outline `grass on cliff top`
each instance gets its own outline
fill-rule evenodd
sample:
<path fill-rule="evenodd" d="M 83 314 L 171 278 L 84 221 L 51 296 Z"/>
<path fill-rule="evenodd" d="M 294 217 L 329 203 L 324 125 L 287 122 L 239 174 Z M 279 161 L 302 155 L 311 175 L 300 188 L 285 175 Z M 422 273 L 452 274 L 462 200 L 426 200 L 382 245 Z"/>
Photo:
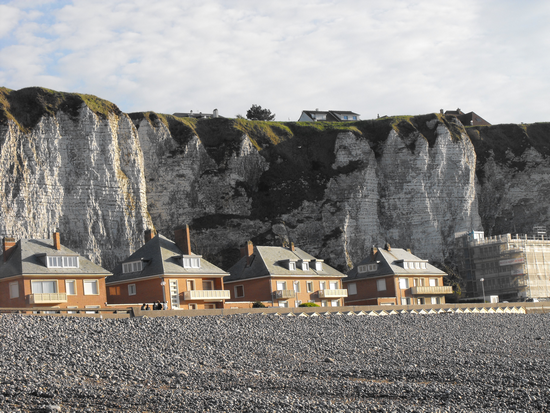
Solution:
<path fill-rule="evenodd" d="M 36 87 L 25 88 L 20 90 L 15 91 L 4 87 L 0 87 L 0 122 L 5 123 L 10 119 L 17 123 L 23 131 L 29 131 L 37 124 L 44 115 L 54 115 L 60 110 L 70 115 L 71 117 L 76 118 L 81 107 L 85 104 L 100 117 L 107 118 L 110 113 L 120 114 L 121 112 L 117 106 L 112 103 L 92 95 L 72 93 L 59 92 L 44 88 Z"/>

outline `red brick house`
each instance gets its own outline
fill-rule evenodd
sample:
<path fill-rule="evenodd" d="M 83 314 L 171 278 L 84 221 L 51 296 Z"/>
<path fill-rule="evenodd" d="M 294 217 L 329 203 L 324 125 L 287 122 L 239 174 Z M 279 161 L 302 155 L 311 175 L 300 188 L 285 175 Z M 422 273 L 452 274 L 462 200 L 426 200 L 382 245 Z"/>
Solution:
<path fill-rule="evenodd" d="M 237 303 L 243 303 L 260 301 L 270 306 L 287 307 L 297 307 L 302 303 L 310 302 L 327 307 L 335 307 L 343 305 L 343 298 L 347 296 L 347 291 L 343 289 L 341 280 L 345 275 L 324 263 L 322 259 L 317 259 L 291 244 L 290 248 L 265 246 L 254 246 L 250 240 L 245 247 L 241 249 L 241 259 L 227 271 L 231 274 L 224 279 L 225 285 L 231 290 L 231 297 L 226 304 L 229 308 Z"/>
<path fill-rule="evenodd" d="M 143 303 L 151 304 L 157 301 L 167 302 L 167 309 L 202 309 L 223 308 L 225 299 L 230 297 L 229 291 L 224 290 L 223 277 L 229 274 L 207 261 L 199 255 L 192 253 L 189 230 L 189 226 L 175 231 L 175 242 L 159 234 L 153 237 L 151 231 L 145 231 L 145 245 L 139 249 L 118 265 L 113 271 L 113 275 L 106 279 L 108 304 L 116 304 L 139 305 Z"/>
<path fill-rule="evenodd" d="M 446 303 L 444 295 L 452 293 L 452 287 L 443 285 L 443 277 L 447 274 L 413 254 L 408 250 L 393 248 L 387 243 L 384 249 L 373 248 L 369 256 L 364 259 L 348 273 L 343 283 L 349 294 L 345 300 L 345 305 L 407 305 L 440 304 Z"/>
<path fill-rule="evenodd" d="M 2 263 L 0 267 L 0 307 L 38 308 L 43 307 L 72 308 L 104 308 L 106 303 L 105 279 L 111 273 L 75 252 L 61 245 L 60 235 L 57 231 L 50 239 L 22 239 L 16 242 L 14 238 L 7 237 L 3 239 L 3 248 Z"/>

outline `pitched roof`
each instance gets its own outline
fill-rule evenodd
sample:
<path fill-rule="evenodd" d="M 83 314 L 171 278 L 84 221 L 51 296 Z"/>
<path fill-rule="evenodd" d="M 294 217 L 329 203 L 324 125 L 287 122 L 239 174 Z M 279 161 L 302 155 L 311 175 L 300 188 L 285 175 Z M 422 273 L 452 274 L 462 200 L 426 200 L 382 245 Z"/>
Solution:
<path fill-rule="evenodd" d="M 227 275 L 227 272 L 210 263 L 199 255 L 191 254 L 191 257 L 199 257 L 201 263 L 200 268 L 184 268 L 181 262 L 181 257 L 185 255 L 178 247 L 175 242 L 159 234 L 158 234 L 122 262 L 118 263 L 113 271 L 113 275 L 106 279 L 106 283 L 118 282 L 148 277 L 157 275 L 176 276 L 174 275 L 219 276 Z M 144 265 L 141 272 L 123 273 L 121 264 L 136 261 L 142 261 Z"/>
<path fill-rule="evenodd" d="M 396 276 L 415 276 L 443 276 L 447 274 L 434 266 L 428 263 L 428 260 L 424 260 L 403 249 L 397 248 L 390 249 L 379 249 L 374 256 L 371 254 L 354 267 L 347 275 L 345 281 L 357 279 L 371 278 L 389 275 Z M 426 268 L 403 268 L 403 262 L 422 262 L 426 263 Z M 359 273 L 358 267 L 364 265 L 377 264 L 376 271 Z"/>
<path fill-rule="evenodd" d="M 62 245 L 59 251 L 53 247 L 53 239 L 21 239 L 16 244 L 13 251 L 7 261 L 0 264 L 0 278 L 5 278 L 20 275 L 88 275 L 107 276 L 112 274 L 100 266 L 83 257 L 79 254 Z M 45 256 L 79 256 L 79 268 L 47 268 L 45 261 Z"/>
<path fill-rule="evenodd" d="M 315 270 L 311 264 L 308 270 L 302 270 L 299 265 L 295 270 L 289 270 L 285 264 L 288 260 L 297 261 L 304 260 L 312 262 L 316 260 L 321 261 L 297 247 L 294 251 L 284 247 L 260 246 L 255 246 L 251 260 L 250 266 L 247 266 L 247 257 L 243 257 L 227 271 L 231 274 L 224 278 L 224 282 L 234 281 L 269 276 L 310 277 L 344 277 L 345 275 L 324 263 L 322 265 L 322 270 Z"/>

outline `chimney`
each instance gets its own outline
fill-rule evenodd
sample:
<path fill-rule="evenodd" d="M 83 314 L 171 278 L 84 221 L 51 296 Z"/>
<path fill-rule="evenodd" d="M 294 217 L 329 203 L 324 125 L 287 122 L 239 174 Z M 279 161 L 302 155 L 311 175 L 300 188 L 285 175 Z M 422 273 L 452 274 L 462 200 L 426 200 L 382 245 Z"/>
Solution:
<path fill-rule="evenodd" d="M 410 248 L 408 248 L 407 251 L 408 253 L 412 253 Z"/>
<path fill-rule="evenodd" d="M 290 250 L 294 252 L 295 250 L 295 246 L 293 242 L 291 242 L 290 245 Z"/>
<path fill-rule="evenodd" d="M 240 249 L 241 254 L 241 258 L 246 257 L 246 266 L 250 266 L 251 262 L 252 262 L 253 250 L 253 245 L 252 241 L 249 240 L 246 246 Z"/>
<path fill-rule="evenodd" d="M 144 233 L 144 242 L 146 243 L 151 240 L 154 236 L 154 230 L 147 229 Z"/>
<path fill-rule="evenodd" d="M 440 114 L 444 115 L 442 114 L 444 114 L 444 109 L 440 109 Z"/>
<path fill-rule="evenodd" d="M 218 118 L 219 116 L 219 114 L 218 109 L 214 109 L 213 112 L 213 118 Z"/>
<path fill-rule="evenodd" d="M 57 231 L 52 234 L 53 242 L 53 246 L 56 250 L 60 250 L 61 248 L 60 237 L 60 233 Z"/>
<path fill-rule="evenodd" d="M 391 251 L 391 245 L 388 243 L 386 243 L 384 248 L 388 251 Z"/>
<path fill-rule="evenodd" d="M 191 249 L 190 238 L 189 227 L 187 224 L 184 228 L 176 229 L 175 232 L 175 242 L 178 247 L 183 253 L 185 255 L 191 255 Z"/>
<path fill-rule="evenodd" d="M 373 245 L 371 251 L 371 256 L 374 260 L 375 255 L 378 253 L 378 248 Z"/>
<path fill-rule="evenodd" d="M 16 243 L 15 238 L 9 237 L 4 237 L 3 240 L 3 259 L 5 263 L 10 257 L 13 252 L 14 252 Z"/>

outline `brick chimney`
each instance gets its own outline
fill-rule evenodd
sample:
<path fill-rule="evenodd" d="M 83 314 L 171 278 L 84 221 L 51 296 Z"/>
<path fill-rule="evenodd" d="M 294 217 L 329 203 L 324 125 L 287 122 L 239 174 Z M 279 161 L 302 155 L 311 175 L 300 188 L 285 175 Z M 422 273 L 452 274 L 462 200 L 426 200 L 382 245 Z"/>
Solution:
<path fill-rule="evenodd" d="M 391 251 L 391 245 L 388 243 L 386 243 L 384 249 L 388 250 L 386 251 Z"/>
<path fill-rule="evenodd" d="M 295 246 L 293 242 L 291 242 L 290 245 L 290 250 L 294 252 L 295 250 Z"/>
<path fill-rule="evenodd" d="M 154 236 L 155 235 L 154 230 L 152 230 L 148 229 L 144 231 L 144 242 L 146 243 L 151 240 Z"/>
<path fill-rule="evenodd" d="M 240 249 L 241 254 L 241 258 L 246 257 L 246 266 L 250 266 L 251 262 L 252 262 L 253 250 L 254 250 L 252 241 L 249 240 L 246 245 L 246 246 Z"/>
<path fill-rule="evenodd" d="M 371 256 L 373 259 L 378 252 L 378 248 L 373 245 L 373 246 L 371 250 Z"/>
<path fill-rule="evenodd" d="M 60 233 L 57 231 L 52 234 L 53 242 L 53 246 L 56 250 L 60 250 L 61 248 L 60 237 Z"/>
<path fill-rule="evenodd" d="M 185 255 L 191 255 L 191 248 L 189 228 L 187 224 L 184 228 L 176 229 L 175 232 L 175 242 L 178 247 L 183 253 Z"/>
<path fill-rule="evenodd" d="M 3 259 L 5 263 L 10 257 L 11 255 L 15 250 L 15 247 L 16 243 L 15 238 L 9 237 L 4 237 L 3 240 Z"/>

